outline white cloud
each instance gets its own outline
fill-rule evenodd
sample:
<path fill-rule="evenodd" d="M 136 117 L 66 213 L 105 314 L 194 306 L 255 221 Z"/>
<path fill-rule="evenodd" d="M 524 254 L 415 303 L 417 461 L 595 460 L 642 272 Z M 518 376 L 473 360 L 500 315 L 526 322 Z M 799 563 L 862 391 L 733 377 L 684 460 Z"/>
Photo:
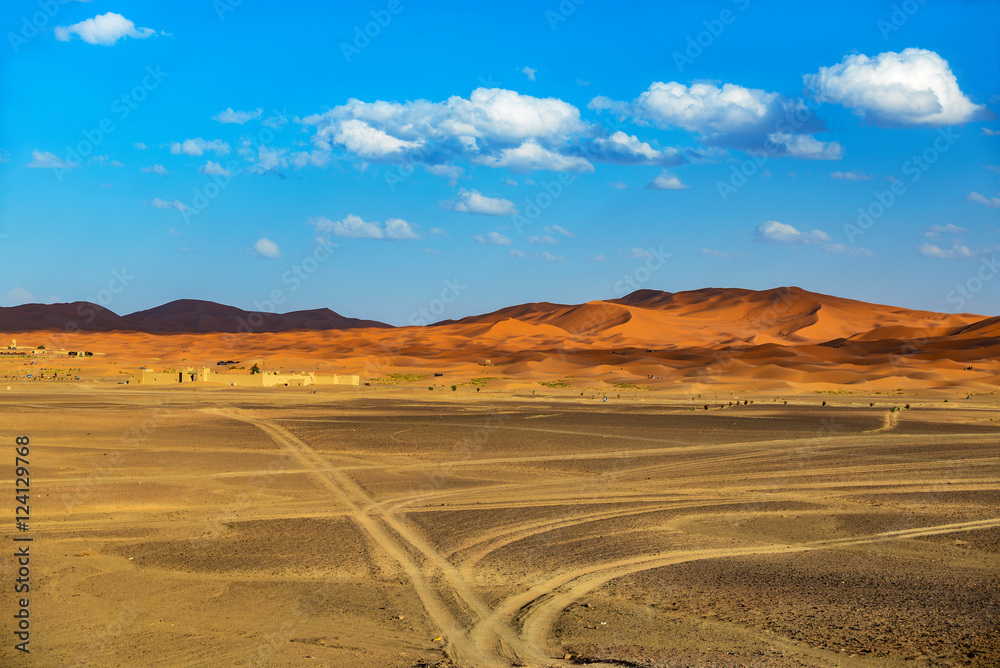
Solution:
<path fill-rule="evenodd" d="M 467 190 L 463 188 L 458 193 L 454 200 L 439 203 L 444 208 L 459 212 L 487 215 L 508 215 L 516 213 L 517 209 L 514 203 L 507 199 L 485 196 L 474 190 Z"/>
<path fill-rule="evenodd" d="M 117 160 L 111 159 L 109 155 L 103 154 L 105 155 L 96 155 L 92 157 L 88 164 L 96 164 L 104 166 L 119 167 L 124 167 L 123 163 Z"/>
<path fill-rule="evenodd" d="M 768 135 L 768 139 L 775 147 L 779 148 L 782 155 L 804 159 L 835 160 L 841 159 L 843 152 L 841 145 L 837 142 L 823 142 L 816 139 L 812 135 L 784 133 L 778 132 Z"/>
<path fill-rule="evenodd" d="M 525 259 L 529 256 L 523 251 L 515 249 L 511 249 L 508 254 L 511 258 Z"/>
<path fill-rule="evenodd" d="M 511 241 L 507 236 L 495 231 L 491 231 L 486 236 L 476 235 L 473 237 L 476 241 L 478 243 L 482 245 L 510 245 Z"/>
<path fill-rule="evenodd" d="M 442 236 L 450 238 L 450 236 L 447 231 L 442 228 L 438 227 L 432 227 L 428 232 L 433 236 Z"/>
<path fill-rule="evenodd" d="M 665 171 L 663 171 L 646 186 L 648 189 L 665 190 L 678 190 L 690 188 L 683 184 L 677 176 Z"/>
<path fill-rule="evenodd" d="M 212 119 L 225 124 L 244 124 L 249 121 L 258 118 L 262 115 L 262 109 L 258 108 L 250 111 L 235 111 L 231 108 L 228 108 L 212 117 Z"/>
<path fill-rule="evenodd" d="M 544 251 L 538 254 L 542 259 L 551 262 L 565 262 L 567 258 L 560 256 L 551 254 Z"/>
<path fill-rule="evenodd" d="M 660 150 L 655 149 L 648 143 L 640 141 L 636 136 L 617 131 L 608 137 L 598 137 L 593 140 L 588 152 L 589 156 L 603 161 L 621 164 L 639 164 L 676 165 L 689 162 L 677 149 L 670 147 Z"/>
<path fill-rule="evenodd" d="M 994 129 L 982 127 L 981 129 L 983 135 L 990 136 L 1000 136 L 1000 129 Z"/>
<path fill-rule="evenodd" d="M 209 160 L 202 166 L 198 168 L 199 173 L 208 175 L 231 176 L 231 172 L 227 169 L 221 166 L 221 164 Z"/>
<path fill-rule="evenodd" d="M 540 237 L 536 235 L 530 235 L 527 239 L 528 244 L 557 244 L 558 242 L 554 237 L 547 235 Z"/>
<path fill-rule="evenodd" d="M 132 21 L 117 13 L 108 12 L 72 25 L 56 27 L 54 32 L 57 40 L 62 41 L 69 41 L 73 35 L 77 35 L 84 41 L 90 44 L 101 45 L 112 45 L 122 38 L 127 37 L 144 39 L 156 34 L 155 30 L 148 28 L 137 28 Z"/>
<path fill-rule="evenodd" d="M 958 243 L 953 244 L 951 248 L 943 248 L 935 244 L 926 242 L 917 248 L 917 253 L 931 258 L 952 259 L 967 259 L 975 257 L 975 253 L 966 246 Z"/>
<path fill-rule="evenodd" d="M 414 239 L 419 239 L 420 237 L 415 228 L 404 220 L 396 218 L 388 218 L 384 224 L 379 222 L 367 222 L 353 214 L 348 214 L 343 220 L 332 221 L 324 217 L 309 218 L 308 224 L 314 227 L 317 234 L 329 233 L 339 237 L 393 240 Z"/>
<path fill-rule="evenodd" d="M 937 238 L 944 234 L 960 234 L 966 232 L 965 228 L 949 223 L 943 226 L 939 225 L 932 225 L 922 236 L 930 238 Z"/>
<path fill-rule="evenodd" d="M 164 208 L 162 209 L 172 208 L 182 212 L 187 208 L 180 200 L 167 201 L 157 197 L 150 202 L 150 205 L 156 208 Z"/>
<path fill-rule="evenodd" d="M 625 253 L 626 257 L 629 257 L 635 259 L 649 259 L 654 257 L 653 253 L 648 250 L 636 247 L 634 247 Z"/>
<path fill-rule="evenodd" d="M 871 176 L 856 170 L 849 171 L 835 171 L 831 172 L 831 178 L 836 180 L 855 181 L 866 181 L 871 179 Z"/>
<path fill-rule="evenodd" d="M 602 254 L 597 254 L 590 257 L 588 261 L 599 262 L 607 262 L 607 258 Z"/>
<path fill-rule="evenodd" d="M 24 288 L 16 287 L 5 294 L 5 300 L 8 305 L 13 306 L 31 303 L 36 303 L 36 299 L 34 295 Z"/>
<path fill-rule="evenodd" d="M 551 234 L 559 234 L 565 237 L 570 238 L 574 238 L 576 235 L 572 232 L 558 225 L 551 225 L 543 228 L 544 231 Z"/>
<path fill-rule="evenodd" d="M 820 230 L 814 230 L 810 232 L 802 232 L 793 226 L 776 221 L 768 221 L 757 228 L 758 235 L 764 241 L 774 243 L 794 245 L 802 244 L 807 245 L 812 244 L 827 243 L 831 242 L 830 236 Z"/>
<path fill-rule="evenodd" d="M 392 163 L 406 161 L 409 154 L 416 152 L 420 163 L 429 168 L 465 160 L 478 164 L 519 169 L 570 169 L 574 171 L 588 171 L 593 167 L 579 156 L 561 155 L 574 141 L 578 143 L 587 126 L 574 106 L 555 98 L 538 98 L 499 88 L 477 88 L 466 98 L 453 96 L 442 102 L 418 100 L 403 103 L 380 101 L 369 103 L 354 99 L 325 113 L 306 117 L 302 123 L 316 126 L 313 145 L 324 150 L 340 148 L 360 159 Z"/>
<path fill-rule="evenodd" d="M 60 169 L 70 169 L 80 166 L 76 164 L 70 164 L 65 162 L 54 154 L 50 152 L 46 152 L 34 150 L 32 152 L 32 159 L 27 166 L 31 168 Z"/>
<path fill-rule="evenodd" d="M 938 126 L 965 123 L 983 116 L 986 109 L 984 105 L 975 105 L 961 91 L 947 61 L 933 51 L 915 48 L 908 48 L 900 52 L 885 52 L 871 58 L 863 54 L 846 55 L 840 63 L 830 67 L 821 67 L 818 73 L 804 76 L 805 84 L 813 90 L 819 101 L 836 103 L 853 110 L 868 122 L 883 126 Z"/>
<path fill-rule="evenodd" d="M 510 177 L 506 177 L 503 179 L 503 183 L 508 186 L 513 187 L 514 187 L 518 186 L 518 182 L 514 179 Z"/>
<path fill-rule="evenodd" d="M 543 147 L 536 141 L 532 139 L 515 148 L 503 149 L 498 156 L 483 157 L 476 161 L 480 164 L 496 167 L 505 167 L 515 172 L 525 172 L 535 170 L 564 171 L 577 173 L 594 172 L 594 166 L 584 158 L 564 155 Z"/>
<path fill-rule="evenodd" d="M 420 147 L 423 141 L 408 141 L 397 138 L 360 120 L 350 119 L 342 122 L 332 137 L 333 142 L 343 146 L 350 152 L 364 159 L 377 160 L 402 156 L 406 151 Z"/>
<path fill-rule="evenodd" d="M 871 258 L 876 256 L 870 250 L 863 248 L 834 243 L 828 234 L 818 229 L 807 232 L 801 231 L 791 225 L 772 220 L 764 223 L 756 229 L 758 239 L 765 242 L 794 246 L 803 246 L 814 245 L 821 246 L 824 252 L 832 254 L 848 254 L 856 257 Z"/>
<path fill-rule="evenodd" d="M 523 74 L 525 74 L 530 81 L 536 81 L 536 74 L 537 70 L 526 66 L 521 70 Z"/>
<path fill-rule="evenodd" d="M 989 207 L 996 208 L 1000 207 L 1000 197 L 993 197 L 989 198 L 982 195 L 975 191 L 971 191 L 967 197 L 967 201 L 983 204 Z"/>
<path fill-rule="evenodd" d="M 140 142 L 136 142 L 131 145 L 138 150 L 147 150 L 148 146 L 144 143 Z"/>
<path fill-rule="evenodd" d="M 159 164 L 140 168 L 143 173 L 153 173 L 161 175 L 165 175 L 169 174 L 168 170 L 164 166 Z"/>
<path fill-rule="evenodd" d="M 194 156 L 201 156 L 207 151 L 212 151 L 218 154 L 227 154 L 230 149 L 230 145 L 222 140 L 208 140 L 198 137 L 199 138 L 187 139 L 182 142 L 172 142 L 170 145 L 170 150 L 172 154 L 184 154 Z"/>
<path fill-rule="evenodd" d="M 275 259 L 280 258 L 281 254 L 278 245 L 265 237 L 262 237 L 253 245 L 252 250 L 253 254 L 259 257 L 267 259 Z"/>
<path fill-rule="evenodd" d="M 628 186 L 622 181 L 616 181 L 612 182 L 608 182 L 607 185 L 612 188 L 617 189 L 627 189 Z"/>
<path fill-rule="evenodd" d="M 713 257 L 724 259 L 732 259 L 733 257 L 742 256 L 742 254 L 731 253 L 705 248 L 701 248 L 699 252 L 702 254 Z"/>

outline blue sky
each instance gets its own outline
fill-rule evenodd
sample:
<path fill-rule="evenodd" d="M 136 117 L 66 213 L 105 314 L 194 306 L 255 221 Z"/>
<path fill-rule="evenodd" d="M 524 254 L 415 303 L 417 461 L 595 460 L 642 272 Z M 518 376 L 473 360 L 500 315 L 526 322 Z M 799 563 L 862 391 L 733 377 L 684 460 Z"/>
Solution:
<path fill-rule="evenodd" d="M 769 288 L 788 284 L 850 298 L 939 311 L 1000 312 L 1000 40 L 1000 2 L 845 2 L 834 5 L 746 0 L 696 3 L 509 2 L 494 11 L 472 3 L 395 0 L 343 3 L 207 0 L 170 3 L 62 0 L 4 3 L 0 122 L 0 304 L 90 300 L 123 314 L 180 298 L 208 299 L 249 309 L 285 311 L 320 307 L 397 324 L 463 316 L 527 301 L 575 302 L 621 296 L 636 287 L 675 291 L 709 287 Z"/>

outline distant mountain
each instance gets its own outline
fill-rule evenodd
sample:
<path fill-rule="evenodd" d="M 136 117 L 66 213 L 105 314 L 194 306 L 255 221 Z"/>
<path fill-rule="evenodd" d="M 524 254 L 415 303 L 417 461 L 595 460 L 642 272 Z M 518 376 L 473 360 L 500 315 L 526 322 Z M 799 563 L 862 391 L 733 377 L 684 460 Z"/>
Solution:
<path fill-rule="evenodd" d="M 148 333 L 279 332 L 298 330 L 338 330 L 373 327 L 386 328 L 391 326 L 381 322 L 344 317 L 329 309 L 313 309 L 282 314 L 250 312 L 234 307 L 201 300 L 177 300 L 154 308 L 120 316 L 101 306 L 87 302 L 78 302 L 63 304 L 30 304 L 0 309 L 0 333 L 36 330 L 93 331 L 136 331 Z"/>

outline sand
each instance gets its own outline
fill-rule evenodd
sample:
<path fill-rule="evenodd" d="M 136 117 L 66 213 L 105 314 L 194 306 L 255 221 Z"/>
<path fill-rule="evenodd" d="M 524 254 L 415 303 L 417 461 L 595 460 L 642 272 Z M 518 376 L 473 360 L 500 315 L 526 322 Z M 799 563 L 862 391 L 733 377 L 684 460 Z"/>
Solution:
<path fill-rule="evenodd" d="M 747 405 L 689 397 L 649 391 L 605 402 L 563 387 L 431 391 L 394 386 L 255 389 L 191 384 L 168 389 L 92 382 L 16 382 L 1 394 L 2 440 L 28 433 L 32 444 L 32 654 L 13 658 L 9 642 L 0 651 L 6 665 L 43 666 L 561 666 L 578 664 L 652 666 L 992 666 L 1000 662 L 997 628 L 1000 534 L 1000 411 L 996 394 L 946 402 L 934 392 L 836 395 L 747 393 Z M 12 579 L 12 558 L 0 560 L 4 581 Z M 13 620 L 5 614 L 4 637 L 9 638 Z"/>

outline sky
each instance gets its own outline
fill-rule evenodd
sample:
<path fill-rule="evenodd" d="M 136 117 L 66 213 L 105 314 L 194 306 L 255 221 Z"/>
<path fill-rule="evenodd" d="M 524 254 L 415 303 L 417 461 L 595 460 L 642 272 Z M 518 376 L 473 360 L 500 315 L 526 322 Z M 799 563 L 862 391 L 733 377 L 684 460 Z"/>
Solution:
<path fill-rule="evenodd" d="M 531 301 L 574 303 L 622 296 L 639 288 L 674 292 L 714 286 L 765 289 L 788 285 L 854 299 L 936 311 L 1000 315 L 1000 2 L 927 0 L 816 3 L 727 0 L 697 2 L 516 1 L 499 4 L 394 0 L 355 2 L 12 0 L 0 7 L 4 35 L 0 59 L 0 306 L 87 300 L 124 315 L 180 298 L 212 300 L 250 310 L 279 312 L 328 307 L 344 315 L 403 325 L 455 318 Z"/>

